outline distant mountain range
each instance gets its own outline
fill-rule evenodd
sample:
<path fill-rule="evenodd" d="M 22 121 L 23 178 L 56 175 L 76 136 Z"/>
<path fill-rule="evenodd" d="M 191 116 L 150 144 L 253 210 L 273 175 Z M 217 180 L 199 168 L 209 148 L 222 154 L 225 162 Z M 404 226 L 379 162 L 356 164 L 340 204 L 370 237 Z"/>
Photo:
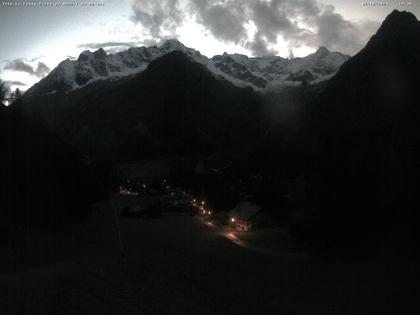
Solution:
<path fill-rule="evenodd" d="M 262 130 L 279 130 L 279 125 L 300 126 L 318 125 L 313 131 L 311 136 L 333 125 L 328 132 L 337 135 L 351 120 L 360 121 L 364 116 L 357 111 L 364 111 L 371 105 L 355 106 L 369 98 L 376 98 L 385 105 L 400 96 L 397 92 L 410 91 L 415 69 L 418 47 L 411 31 L 401 32 L 407 26 L 399 20 L 415 23 L 416 18 L 408 13 L 394 12 L 384 22 L 378 32 L 361 52 L 352 58 L 320 48 L 317 52 L 304 58 L 286 59 L 278 57 L 251 58 L 241 55 L 224 54 L 210 59 L 174 40 L 170 40 L 159 46 L 133 48 L 111 55 L 100 49 L 93 53 L 88 51 L 83 52 L 78 59 L 64 61 L 46 77 L 24 94 L 24 109 L 28 114 L 39 116 L 65 139 L 91 157 L 99 158 L 112 152 L 123 151 L 130 147 L 132 157 L 141 158 L 154 152 L 160 154 L 191 154 L 221 149 L 226 146 L 256 138 L 267 133 Z M 311 114 L 310 122 L 302 119 Z M 382 113 L 384 108 L 378 108 L 376 112 Z M 319 136 L 327 139 L 331 135 Z M 376 100 L 366 102 L 376 104 Z M 394 30 L 394 25 L 401 30 Z"/>
<path fill-rule="evenodd" d="M 114 54 L 108 54 L 101 48 L 94 52 L 88 50 L 81 53 L 77 60 L 68 59 L 62 62 L 45 78 L 29 90 L 27 94 L 46 94 L 73 90 L 87 85 L 98 80 L 114 80 L 139 73 L 145 70 L 152 61 L 168 53 L 176 50 L 184 53 L 193 60 L 204 65 L 216 77 L 224 78 L 238 86 L 250 86 L 257 90 L 265 89 L 271 86 L 286 85 L 297 85 L 301 82 L 319 82 L 330 78 L 349 57 L 338 52 L 330 52 L 324 46 L 312 54 L 302 58 L 287 59 L 275 56 L 250 58 L 244 55 L 226 53 L 209 58 L 194 49 L 185 47 L 182 43 L 176 40 L 168 40 L 159 46 L 131 48 L 125 51 Z"/>
<path fill-rule="evenodd" d="M 118 159 L 181 155 L 208 153 L 256 137 L 260 134 L 263 108 L 258 97 L 251 88 L 240 88 L 225 80 L 218 79 L 202 64 L 195 61 L 185 52 L 175 50 L 151 61 L 144 71 L 115 80 L 96 80 L 82 88 L 43 94 L 24 93 L 24 107 L 26 113 L 35 117 L 39 117 L 61 136 L 88 156 L 95 159 L 108 158 L 114 155 Z M 54 70 L 50 77 L 55 75 Z"/>

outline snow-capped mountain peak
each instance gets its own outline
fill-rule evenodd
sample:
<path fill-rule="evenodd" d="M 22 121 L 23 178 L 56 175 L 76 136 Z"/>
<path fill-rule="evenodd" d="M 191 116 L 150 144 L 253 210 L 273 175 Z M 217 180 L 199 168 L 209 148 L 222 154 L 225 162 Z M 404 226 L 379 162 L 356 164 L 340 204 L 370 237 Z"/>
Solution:
<path fill-rule="evenodd" d="M 161 49 L 169 51 L 177 50 L 184 51 L 188 49 L 186 46 L 176 39 L 170 39 L 165 41 L 158 47 Z"/>
<path fill-rule="evenodd" d="M 96 58 L 100 58 L 103 59 L 107 57 L 107 53 L 106 52 L 103 48 L 99 48 L 98 50 L 93 53 L 93 54 Z"/>
<path fill-rule="evenodd" d="M 314 55 L 319 56 L 324 56 L 330 53 L 330 52 L 326 47 L 322 46 L 314 53 Z"/>
<path fill-rule="evenodd" d="M 206 66 L 215 76 L 223 78 L 239 86 L 250 86 L 255 89 L 262 90 L 271 86 L 297 84 L 303 81 L 310 82 L 318 82 L 331 77 L 349 57 L 337 52 L 330 52 L 326 47 L 321 47 L 314 53 L 303 58 L 286 59 L 278 56 L 258 57 L 249 57 L 245 55 L 226 53 L 209 58 L 200 54 L 200 52 L 186 46 L 176 39 L 170 39 L 158 46 L 142 47 L 133 47 L 115 54 L 107 54 L 105 50 L 101 48 L 93 52 L 89 50 L 83 51 L 76 60 L 66 60 L 62 62 L 45 78 L 28 90 L 28 94 L 36 93 L 45 94 L 60 90 L 64 92 L 85 86 L 95 81 L 100 80 L 116 79 L 142 72 L 154 60 L 174 50 L 181 51 L 197 62 Z"/>
<path fill-rule="evenodd" d="M 230 76 L 242 81 L 251 83 L 255 87 L 264 89 L 271 86 L 300 84 L 303 81 L 310 82 L 314 81 L 318 82 L 331 77 L 349 57 L 337 52 L 330 52 L 326 47 L 321 47 L 314 53 L 303 58 L 286 59 L 278 56 L 258 57 L 249 57 L 237 54 L 224 54 L 213 57 L 212 60 L 219 69 Z"/>
<path fill-rule="evenodd" d="M 82 62 L 87 61 L 93 58 L 94 58 L 93 54 L 90 50 L 86 50 L 82 52 L 79 56 L 77 60 L 78 62 Z"/>

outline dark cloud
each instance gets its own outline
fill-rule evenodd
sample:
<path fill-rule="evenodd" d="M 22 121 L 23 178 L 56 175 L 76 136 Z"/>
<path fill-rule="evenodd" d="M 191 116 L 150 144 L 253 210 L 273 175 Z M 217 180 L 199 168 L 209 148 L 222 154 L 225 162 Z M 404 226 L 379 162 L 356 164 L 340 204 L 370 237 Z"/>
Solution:
<path fill-rule="evenodd" d="M 46 64 L 42 62 L 38 62 L 38 65 L 35 71 L 35 75 L 38 77 L 42 78 L 46 76 L 51 70 Z"/>
<path fill-rule="evenodd" d="M 223 1 L 215 3 L 211 1 L 201 0 L 192 0 L 190 7 L 190 11 L 195 13 L 195 16 L 198 22 L 203 25 L 217 38 L 224 41 L 237 43 L 244 39 L 246 35 L 246 30 L 244 26 L 244 22 L 247 16 L 246 7 L 242 1 Z"/>
<path fill-rule="evenodd" d="M 313 18 L 312 24 L 316 31 L 314 32 L 309 32 L 306 30 L 302 30 L 299 36 L 284 36 L 289 42 L 290 48 L 306 45 L 312 47 L 320 47 L 324 46 L 333 51 L 339 51 L 350 55 L 358 52 L 379 27 L 379 22 L 368 21 L 352 22 L 343 18 L 343 16 L 335 12 L 334 7 L 330 6 L 325 6 L 321 12 Z"/>
<path fill-rule="evenodd" d="M 253 21 L 257 27 L 259 33 L 265 37 L 267 41 L 272 42 L 276 42 L 278 35 L 283 33 L 287 34 L 291 34 L 296 32 L 296 26 L 291 22 L 290 18 L 282 6 L 285 2 L 275 1 L 268 2 L 264 1 L 256 1 L 252 8 L 252 17 Z"/>
<path fill-rule="evenodd" d="M 6 63 L 4 67 L 4 70 L 9 70 L 13 71 L 26 73 L 37 77 L 42 78 L 47 74 L 50 72 L 50 68 L 45 64 L 42 62 L 38 62 L 38 64 L 36 68 L 33 67 L 22 59 L 16 59 Z"/>
<path fill-rule="evenodd" d="M 177 26 L 181 25 L 184 17 L 184 12 L 180 9 L 181 4 L 181 0 L 164 0 L 160 1 L 152 0 L 135 0 L 133 4 L 133 13 L 132 20 L 141 23 L 144 27 L 148 29 L 153 37 L 162 37 L 164 29 L 166 31 L 174 32 Z"/>
<path fill-rule="evenodd" d="M 264 56 L 277 54 L 274 50 L 267 48 L 268 42 L 267 38 L 260 32 L 257 32 L 254 37 L 253 40 L 248 42 L 246 46 L 246 47 L 252 51 L 254 55 L 259 56 Z"/>
<path fill-rule="evenodd" d="M 288 3 L 284 1 L 256 1 L 250 6 L 252 14 L 251 18 L 258 30 L 252 41 L 249 42 L 248 46 L 254 54 L 259 56 L 276 53 L 269 49 L 268 46 L 277 42 L 279 35 L 286 34 L 292 36 L 298 32 L 298 28 L 290 19 L 294 13 L 290 10 L 287 14 L 283 6 Z"/>
<path fill-rule="evenodd" d="M 4 82 L 10 86 L 21 86 L 23 87 L 28 85 L 20 81 L 6 81 Z"/>
<path fill-rule="evenodd" d="M 91 49 L 93 50 L 101 48 L 106 48 L 125 47 L 132 47 L 136 46 L 137 42 L 116 42 L 112 41 L 113 42 L 88 43 L 78 45 L 79 48 L 87 49 Z"/>
<path fill-rule="evenodd" d="M 193 18 L 217 39 L 225 42 L 239 44 L 251 50 L 254 55 L 264 55 L 273 53 L 273 46 L 281 36 L 288 44 L 290 49 L 302 46 L 307 46 L 315 48 L 322 46 L 345 53 L 354 54 L 364 45 L 369 35 L 373 34 L 379 23 L 368 22 L 355 22 L 347 20 L 341 15 L 336 12 L 333 6 L 323 4 L 316 0 L 183 0 L 134 0 L 132 19 L 145 27 L 154 38 L 159 38 L 171 36 L 176 37 L 176 30 L 188 18 Z M 255 33 L 251 35 L 246 31 L 248 25 L 253 25 L 256 29 Z"/>
<path fill-rule="evenodd" d="M 35 75 L 35 72 L 32 66 L 20 59 L 16 59 L 7 63 L 4 67 L 5 70 L 9 70 L 14 71 L 27 73 L 33 75 Z"/>

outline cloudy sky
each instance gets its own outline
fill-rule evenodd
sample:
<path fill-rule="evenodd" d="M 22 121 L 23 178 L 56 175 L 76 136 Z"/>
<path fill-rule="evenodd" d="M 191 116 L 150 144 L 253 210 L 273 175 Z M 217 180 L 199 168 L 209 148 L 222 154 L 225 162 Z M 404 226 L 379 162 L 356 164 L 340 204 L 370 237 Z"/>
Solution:
<path fill-rule="evenodd" d="M 273 54 L 288 57 L 292 52 L 294 56 L 305 56 L 323 45 L 331 50 L 352 54 L 356 54 L 377 29 L 381 21 L 394 9 L 412 11 L 418 18 L 420 14 L 420 3 L 416 0 L 407 6 L 400 6 L 398 1 L 387 1 L 385 6 L 366 5 L 366 1 L 354 0 L 99 0 L 91 4 L 82 0 L 49 0 L 32 2 L 29 0 L 18 5 L 13 1 L 9 2 L 0 0 L 0 78 L 7 81 L 13 89 L 17 87 L 25 90 L 43 77 L 62 60 L 76 57 L 85 49 L 95 50 L 102 46 L 109 52 L 115 52 L 133 46 L 150 45 L 155 44 L 166 38 L 177 38 L 187 46 L 198 50 L 209 57 L 226 52 L 261 56 Z"/>

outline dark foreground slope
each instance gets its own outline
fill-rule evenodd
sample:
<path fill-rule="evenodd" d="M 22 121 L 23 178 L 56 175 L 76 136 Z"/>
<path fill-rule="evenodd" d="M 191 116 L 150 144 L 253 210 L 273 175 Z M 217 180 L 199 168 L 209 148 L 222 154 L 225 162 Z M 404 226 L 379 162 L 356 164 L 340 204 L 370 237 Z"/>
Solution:
<path fill-rule="evenodd" d="M 54 224 L 69 216 L 83 217 L 89 215 L 90 204 L 94 197 L 95 185 L 97 184 L 89 174 L 88 169 L 83 166 L 77 154 L 38 122 L 29 120 L 20 113 L 17 108 L 12 109 L 1 106 L 0 111 L 0 144 L 1 148 L 0 159 L 0 214 L 14 218 L 24 223 Z"/>
<path fill-rule="evenodd" d="M 133 159 L 201 153 L 207 153 L 257 136 L 260 131 L 261 118 L 259 101 L 251 89 L 241 89 L 222 79 L 217 78 L 203 66 L 195 62 L 180 51 L 174 51 L 152 62 L 146 70 L 138 75 L 115 81 L 104 81 L 91 84 L 85 88 L 67 93 L 26 98 L 27 108 L 34 115 L 39 115 L 52 126 L 61 136 L 90 156 L 99 159 L 112 154 L 116 160 Z"/>
<path fill-rule="evenodd" d="M 330 241 L 334 242 L 338 240 L 358 244 L 369 241 L 391 245 L 395 242 L 404 243 L 418 239 L 419 215 L 417 211 L 419 204 L 420 168 L 420 91 L 418 87 L 420 80 L 420 24 L 412 13 L 394 11 L 389 15 L 380 28 L 361 52 L 344 64 L 338 73 L 329 83 L 325 91 L 309 108 L 306 122 L 308 126 L 302 134 L 300 140 L 313 166 L 311 172 L 317 174 L 314 187 L 322 214 L 322 223 L 321 230 Z"/>
<path fill-rule="evenodd" d="M 153 220 L 137 220 L 122 218 L 120 224 L 127 257 L 121 260 L 114 229 L 115 221 L 112 205 L 108 201 L 99 208 L 94 220 L 70 232 L 78 241 L 65 247 L 66 241 L 56 241 L 52 250 L 55 255 L 67 248 L 65 255 L 71 259 L 57 263 L 43 264 L 25 272 L 0 273 L 0 284 L 2 315 L 73 314 L 97 314 L 101 315 L 132 314 L 290 314 L 298 315 L 367 314 L 418 314 L 420 309 L 418 260 L 407 259 L 403 257 L 388 259 L 332 261 L 317 259 L 295 259 L 272 256 L 243 248 L 221 236 L 215 230 L 188 216 L 166 216 Z M 30 239 L 31 249 L 36 241 Z"/>

